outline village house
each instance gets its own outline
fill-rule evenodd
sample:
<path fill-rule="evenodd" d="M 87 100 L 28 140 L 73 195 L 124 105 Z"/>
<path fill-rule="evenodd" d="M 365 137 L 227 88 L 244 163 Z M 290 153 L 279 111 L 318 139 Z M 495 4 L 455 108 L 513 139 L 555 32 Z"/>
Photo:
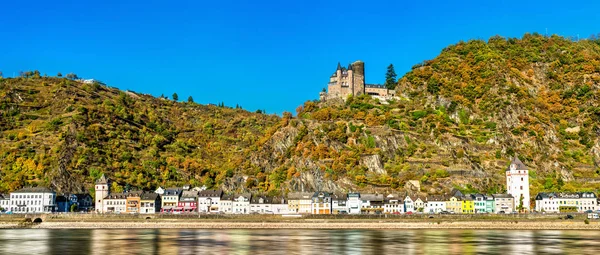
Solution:
<path fill-rule="evenodd" d="M 404 199 L 405 213 L 412 213 L 416 212 L 416 210 L 412 196 L 406 195 Z"/>
<path fill-rule="evenodd" d="M 465 214 L 473 214 L 474 212 L 474 203 L 473 198 L 471 195 L 467 195 L 462 198 L 463 201 L 462 206 L 462 213 Z"/>
<path fill-rule="evenodd" d="M 474 213 L 485 213 L 486 209 L 486 197 L 482 194 L 471 194 L 470 196 L 473 200 L 474 209 Z"/>
<path fill-rule="evenodd" d="M 439 196 L 431 195 L 432 196 L 428 196 L 425 198 L 426 200 L 424 204 L 424 211 L 422 212 L 429 213 L 440 213 L 444 211 L 447 211 L 446 200 L 443 196 Z"/>
<path fill-rule="evenodd" d="M 271 209 L 274 214 L 287 214 L 289 213 L 288 206 L 286 199 L 283 197 L 273 197 L 271 201 L 272 202 Z"/>
<path fill-rule="evenodd" d="M 10 193 L 10 211 L 17 214 L 22 213 L 50 213 L 56 210 L 56 203 L 55 205 L 56 193 L 48 188 L 42 187 L 33 187 L 31 188 L 24 188 Z"/>
<path fill-rule="evenodd" d="M 384 198 L 383 194 L 370 194 L 366 193 L 368 194 L 361 194 L 361 213 L 382 213 L 383 211 Z"/>
<path fill-rule="evenodd" d="M 140 197 L 140 213 L 143 214 L 153 214 L 160 211 L 160 207 L 161 203 L 160 199 L 159 194 L 155 193 L 151 193 L 145 192 L 147 193 L 142 193 Z"/>
<path fill-rule="evenodd" d="M 181 188 L 169 188 L 164 190 L 163 195 L 161 195 L 161 212 L 169 212 L 167 213 L 179 212 L 178 209 L 179 199 L 183 191 Z"/>
<path fill-rule="evenodd" d="M 250 201 L 252 197 L 251 193 L 244 193 L 239 195 L 238 195 L 234 198 L 233 203 L 233 213 L 236 214 L 248 214 L 250 211 Z"/>
<path fill-rule="evenodd" d="M 293 192 L 288 194 L 288 207 L 290 212 L 304 214 L 310 214 L 311 212 L 312 197 L 313 193 L 303 192 Z"/>
<path fill-rule="evenodd" d="M 220 211 L 219 210 L 219 202 L 223 193 L 223 191 L 221 190 L 217 190 L 212 189 L 208 190 L 203 190 L 198 193 L 198 208 L 199 212 L 203 212 L 207 213 Z"/>
<path fill-rule="evenodd" d="M 404 202 L 401 196 L 397 194 L 388 194 L 384 200 L 383 211 L 383 213 L 388 214 L 400 214 L 404 213 Z"/>
<path fill-rule="evenodd" d="M 223 213 L 229 214 L 233 213 L 233 196 L 231 195 L 223 195 L 219 201 L 219 211 Z"/>
<path fill-rule="evenodd" d="M 313 194 L 312 199 L 311 208 L 312 214 L 331 214 L 332 210 L 332 206 L 331 195 L 330 193 L 321 191 L 318 191 Z"/>
<path fill-rule="evenodd" d="M 360 193 L 349 193 L 348 195 L 347 206 L 349 211 L 347 212 L 350 214 L 359 214 L 361 213 L 362 205 L 362 201 Z"/>
<path fill-rule="evenodd" d="M 193 212 L 197 212 L 198 191 L 186 190 L 184 190 L 180 198 L 178 203 L 177 210 L 182 212 L 185 213 Z"/>
<path fill-rule="evenodd" d="M 250 213 L 261 214 L 271 214 L 273 213 L 272 208 L 272 200 L 270 197 L 262 196 L 253 196 L 251 200 L 250 201 Z"/>
<path fill-rule="evenodd" d="M 424 208 L 425 200 L 420 197 L 414 197 L 413 200 L 415 210 L 419 212 L 423 212 Z"/>
<path fill-rule="evenodd" d="M 590 192 L 562 193 L 555 193 L 539 193 L 536 197 L 535 210 L 539 212 L 557 213 L 560 212 L 585 212 L 589 210 L 594 211 L 598 210 L 597 197 L 594 193 Z"/>
<path fill-rule="evenodd" d="M 346 214 L 348 213 L 347 200 L 348 202 L 347 194 L 332 194 L 332 214 Z"/>
<path fill-rule="evenodd" d="M 127 197 L 126 202 L 126 212 L 129 213 L 136 214 L 140 212 L 140 197 L 143 192 L 144 191 L 132 191 L 130 192 L 126 192 Z"/>
<path fill-rule="evenodd" d="M 491 195 L 486 194 L 485 196 L 486 200 L 486 204 L 485 211 L 487 213 L 494 213 L 495 211 L 495 198 Z"/>
<path fill-rule="evenodd" d="M 446 210 L 451 213 L 462 213 L 462 202 L 463 204 L 462 198 L 463 197 L 459 196 L 452 195 L 447 198 L 446 205 Z"/>
<path fill-rule="evenodd" d="M 57 212 L 71 212 L 71 208 L 73 208 L 75 212 L 79 211 L 88 212 L 92 207 L 92 197 L 88 194 L 68 194 L 64 195 L 56 196 Z"/>
<path fill-rule="evenodd" d="M 127 196 L 125 193 L 112 193 L 108 195 L 101 201 L 103 201 L 103 205 L 102 207 L 104 211 L 101 211 L 101 213 L 124 213 L 126 212 L 126 208 Z"/>
<path fill-rule="evenodd" d="M 6 194 L 0 194 L 0 212 L 6 211 L 10 211 L 10 195 Z"/>
<path fill-rule="evenodd" d="M 493 195 L 495 204 L 494 209 L 494 213 L 512 213 L 514 208 L 514 199 L 512 195 L 508 194 L 495 194 Z"/>

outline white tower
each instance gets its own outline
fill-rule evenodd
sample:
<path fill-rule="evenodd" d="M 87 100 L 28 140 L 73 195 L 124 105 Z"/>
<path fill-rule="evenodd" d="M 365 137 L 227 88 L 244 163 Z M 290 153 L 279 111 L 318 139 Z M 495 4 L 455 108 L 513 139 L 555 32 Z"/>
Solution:
<path fill-rule="evenodd" d="M 526 211 L 530 209 L 530 203 L 529 180 L 528 171 L 526 166 L 522 163 L 516 154 L 511 162 L 511 163 L 506 171 L 507 189 L 507 193 L 514 197 L 514 206 L 515 210 L 520 206 L 520 199 L 523 195 L 523 207 Z"/>
<path fill-rule="evenodd" d="M 109 195 L 109 180 L 105 177 L 104 173 L 99 180 L 96 181 L 95 190 L 95 210 L 97 213 L 101 213 L 105 212 L 105 208 L 103 206 L 103 199 Z"/>

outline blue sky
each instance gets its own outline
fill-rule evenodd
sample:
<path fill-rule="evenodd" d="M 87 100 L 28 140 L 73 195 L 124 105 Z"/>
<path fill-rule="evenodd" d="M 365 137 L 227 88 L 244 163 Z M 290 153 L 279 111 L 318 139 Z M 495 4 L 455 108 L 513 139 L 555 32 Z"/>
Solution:
<path fill-rule="evenodd" d="M 249 111 L 263 109 L 270 113 L 292 112 L 305 101 L 318 98 L 318 92 L 325 86 L 338 61 L 344 64 L 357 60 L 365 61 L 367 83 L 383 83 L 386 66 L 393 63 L 400 78 L 414 64 L 434 57 L 446 46 L 462 40 L 486 39 L 491 36 L 520 37 L 527 32 L 535 32 L 584 37 L 600 32 L 600 1 L 492 1 L 324 1 L 241 1 L 226 0 L 170 1 L 32 1 L 3 1 L 0 5 L 0 69 L 7 77 L 22 70 L 38 70 L 49 75 L 73 72 L 82 77 L 98 79 L 112 86 L 155 95 L 172 95 L 175 91 L 183 101 L 190 95 L 201 104 L 224 102 L 231 107 L 239 104 Z"/>

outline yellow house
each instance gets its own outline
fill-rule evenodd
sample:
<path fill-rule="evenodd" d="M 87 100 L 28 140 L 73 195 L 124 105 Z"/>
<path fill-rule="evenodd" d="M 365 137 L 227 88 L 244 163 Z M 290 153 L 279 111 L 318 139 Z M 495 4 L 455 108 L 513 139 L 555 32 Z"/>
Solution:
<path fill-rule="evenodd" d="M 464 197 L 463 196 L 462 207 L 462 213 L 469 214 L 473 214 L 474 212 L 474 203 L 472 198 L 468 195 Z"/>
<path fill-rule="evenodd" d="M 448 212 L 458 213 L 462 213 L 463 208 L 463 202 L 460 196 L 451 196 L 446 199 L 446 207 Z"/>

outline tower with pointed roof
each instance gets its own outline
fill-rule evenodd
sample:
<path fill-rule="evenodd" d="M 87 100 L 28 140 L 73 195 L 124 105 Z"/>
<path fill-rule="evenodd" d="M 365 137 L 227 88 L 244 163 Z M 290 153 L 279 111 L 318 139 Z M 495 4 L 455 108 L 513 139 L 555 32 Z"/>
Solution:
<path fill-rule="evenodd" d="M 103 174 L 100 179 L 97 180 L 95 186 L 95 211 L 98 213 L 106 212 L 105 211 L 103 207 L 103 199 L 109 195 L 109 187 L 110 181 L 106 178 L 104 174 Z"/>
<path fill-rule="evenodd" d="M 515 155 L 510 164 L 506 170 L 507 193 L 513 196 L 515 202 L 514 204 L 515 210 L 519 207 L 521 195 L 523 198 L 523 209 L 527 211 L 530 207 L 529 177 L 527 168 L 524 163 L 520 160 L 516 154 Z"/>

